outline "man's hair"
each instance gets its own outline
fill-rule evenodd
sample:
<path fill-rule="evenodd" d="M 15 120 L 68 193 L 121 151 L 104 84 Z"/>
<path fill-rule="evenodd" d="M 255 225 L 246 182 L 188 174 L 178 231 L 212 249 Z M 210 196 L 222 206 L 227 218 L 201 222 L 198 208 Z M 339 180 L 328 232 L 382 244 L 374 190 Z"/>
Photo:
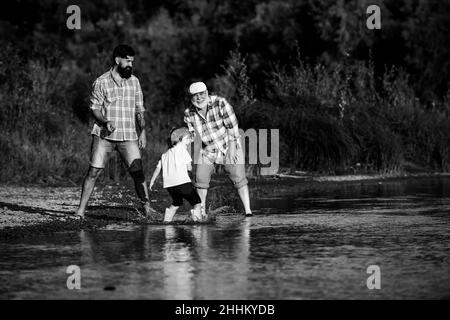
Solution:
<path fill-rule="evenodd" d="M 112 59 L 113 61 L 113 65 L 115 65 L 115 59 L 116 57 L 125 58 L 128 56 L 135 56 L 135 52 L 132 47 L 129 46 L 124 44 L 120 44 L 114 48 L 113 53 Z"/>

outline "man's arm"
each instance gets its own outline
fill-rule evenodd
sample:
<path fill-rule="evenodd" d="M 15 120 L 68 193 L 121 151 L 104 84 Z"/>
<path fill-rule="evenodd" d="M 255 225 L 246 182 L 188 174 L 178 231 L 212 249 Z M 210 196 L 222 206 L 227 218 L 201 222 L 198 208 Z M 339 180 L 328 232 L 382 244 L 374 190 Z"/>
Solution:
<path fill-rule="evenodd" d="M 93 85 L 93 86 L 90 98 L 90 108 L 96 122 L 101 126 L 106 127 L 109 132 L 114 132 L 115 128 L 109 120 L 103 115 L 101 111 L 103 104 L 104 100 L 104 96 L 101 84 L 97 79 Z"/>
<path fill-rule="evenodd" d="M 135 117 L 136 115 L 136 122 L 138 126 L 140 134 L 142 134 L 142 131 L 145 131 L 145 122 L 144 113 L 142 112 L 136 112 Z"/>
<path fill-rule="evenodd" d="M 97 123 L 98 123 L 102 126 L 105 126 L 109 132 L 111 132 L 115 131 L 115 127 L 113 126 L 112 121 L 107 120 L 102 114 L 100 111 L 101 110 L 93 109 L 92 112 L 93 115 Z"/>
<path fill-rule="evenodd" d="M 136 116 L 135 114 L 137 126 L 138 127 L 140 132 L 138 141 L 139 147 L 140 148 L 142 149 L 145 148 L 146 144 L 146 138 L 145 121 L 143 112 L 136 112 Z"/>
<path fill-rule="evenodd" d="M 238 126 L 238 122 L 234 111 L 232 106 L 224 99 L 221 103 L 223 104 L 222 107 L 223 122 L 226 129 L 227 129 L 227 133 L 229 138 L 229 148 L 228 152 L 229 160 L 227 161 L 231 161 L 231 164 L 237 164 L 238 156 L 237 150 L 240 148 L 240 135 Z"/>
<path fill-rule="evenodd" d="M 191 134 L 191 137 L 194 138 L 195 136 L 195 130 L 192 123 L 190 114 L 189 113 L 189 109 L 186 109 L 184 113 L 184 121 L 187 125 L 188 129 Z"/>
<path fill-rule="evenodd" d="M 139 139 L 138 143 L 140 148 L 145 148 L 146 144 L 146 126 L 144 114 L 145 109 L 143 105 L 143 95 L 139 81 L 136 79 L 137 83 L 136 85 L 135 102 L 135 106 L 136 110 L 135 115 L 136 123 L 139 130 Z"/>
<path fill-rule="evenodd" d="M 234 111 L 232 106 L 224 99 L 221 103 L 223 104 L 222 106 L 223 122 L 228 134 L 229 138 L 230 141 L 234 141 L 239 142 L 240 135 L 238 126 L 238 122 Z"/>

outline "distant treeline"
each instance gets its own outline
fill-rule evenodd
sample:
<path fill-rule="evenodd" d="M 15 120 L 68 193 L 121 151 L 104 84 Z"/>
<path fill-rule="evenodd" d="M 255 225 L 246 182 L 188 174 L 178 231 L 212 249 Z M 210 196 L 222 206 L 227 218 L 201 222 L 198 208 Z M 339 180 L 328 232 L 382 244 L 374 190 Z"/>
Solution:
<path fill-rule="evenodd" d="M 450 171 L 449 66 L 450 49 L 446 44 L 450 26 L 449 3 L 445 1 L 379 1 L 382 12 L 382 30 L 368 30 L 365 26 L 366 13 L 367 1 L 211 1 L 196 0 L 186 1 L 25 1 L 16 0 L 0 13 L 0 63 L 0 92 L 2 106 L 0 116 L 0 182 L 21 181 L 26 182 L 70 180 L 78 184 L 86 170 L 89 152 L 91 120 L 88 107 L 92 81 L 110 67 L 112 49 L 119 43 L 128 43 L 136 49 L 135 73 L 139 78 L 143 88 L 149 126 L 146 170 L 150 170 L 157 156 L 165 147 L 165 136 L 172 126 L 182 124 L 182 111 L 186 105 L 186 88 L 191 81 L 204 80 L 214 92 L 223 94 L 233 103 L 243 128 L 279 128 L 281 141 L 280 154 L 281 166 L 331 173 L 355 168 L 377 172 L 399 172 L 407 162 L 442 171 Z M 76 3 L 81 9 L 81 30 L 68 30 L 66 7 Z"/>

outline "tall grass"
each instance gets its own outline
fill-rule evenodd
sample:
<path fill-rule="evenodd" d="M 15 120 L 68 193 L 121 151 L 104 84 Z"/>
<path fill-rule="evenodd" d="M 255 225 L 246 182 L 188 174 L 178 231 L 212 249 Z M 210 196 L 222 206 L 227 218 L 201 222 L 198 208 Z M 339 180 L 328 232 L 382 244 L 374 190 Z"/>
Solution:
<path fill-rule="evenodd" d="M 69 65 L 65 65 L 63 58 L 52 52 L 39 52 L 30 59 L 24 59 L 20 52 L 10 45 L 0 52 L 0 61 L 8 61 L 0 71 L 0 96 L 2 103 L 0 115 L 0 182 L 5 183 L 38 182 L 55 184 L 64 183 L 80 184 L 87 170 L 90 152 L 92 121 L 90 122 L 88 104 L 91 84 L 95 77 L 81 73 L 79 69 L 74 69 Z M 168 116 L 163 116 L 151 117 L 147 114 L 149 121 L 148 146 L 144 152 L 144 166 L 148 175 L 157 156 L 165 147 L 165 136 L 170 129 L 171 122 Z"/>

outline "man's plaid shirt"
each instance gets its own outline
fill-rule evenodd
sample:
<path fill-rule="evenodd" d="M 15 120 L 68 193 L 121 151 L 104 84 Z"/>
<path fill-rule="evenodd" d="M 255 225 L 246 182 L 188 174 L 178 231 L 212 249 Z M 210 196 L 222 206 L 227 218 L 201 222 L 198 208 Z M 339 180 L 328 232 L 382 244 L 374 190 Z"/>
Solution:
<path fill-rule="evenodd" d="M 206 117 L 203 117 L 198 111 L 196 107 L 191 104 L 191 106 L 185 110 L 184 120 L 188 126 L 189 131 L 194 134 L 199 134 L 203 143 L 202 151 L 204 155 L 214 162 L 217 158 L 227 154 L 228 146 L 229 134 L 231 139 L 239 141 L 240 135 L 238 126 L 238 122 L 232 107 L 224 98 L 212 95 L 213 96 L 209 96 L 209 102 L 207 106 Z"/>
<path fill-rule="evenodd" d="M 129 79 L 124 79 L 114 76 L 111 70 L 98 77 L 95 81 L 90 99 L 90 108 L 93 110 L 100 110 L 103 115 L 107 120 L 111 121 L 116 129 L 114 132 L 108 135 L 105 127 L 95 123 L 91 134 L 104 137 L 109 140 L 122 141 L 138 139 L 135 122 L 135 116 L 136 112 L 144 112 L 143 100 L 143 96 L 139 81 L 133 74 Z"/>

